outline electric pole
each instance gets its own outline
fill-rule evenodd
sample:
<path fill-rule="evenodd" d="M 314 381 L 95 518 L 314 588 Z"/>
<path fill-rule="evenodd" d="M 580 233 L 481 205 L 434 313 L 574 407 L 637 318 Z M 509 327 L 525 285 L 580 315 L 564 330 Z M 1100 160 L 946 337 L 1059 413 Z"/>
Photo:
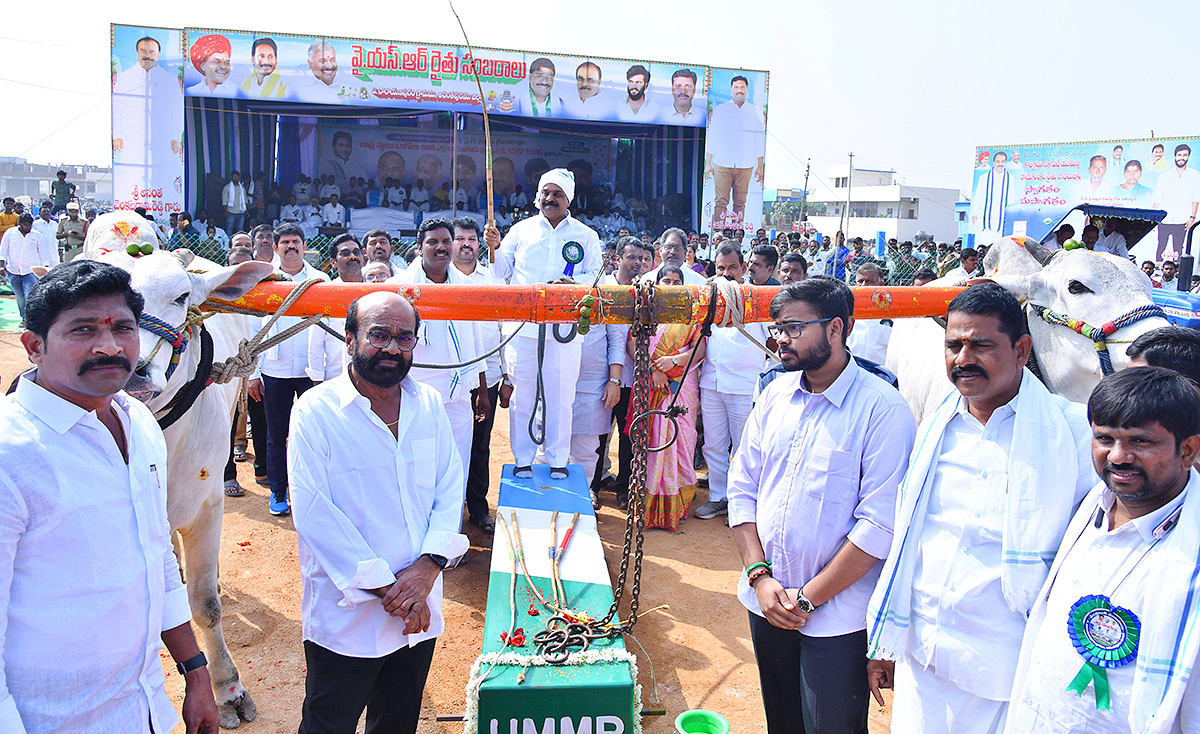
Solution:
<path fill-rule="evenodd" d="M 847 239 L 849 239 L 848 229 L 850 224 L 850 219 L 852 215 L 851 204 L 851 193 L 853 169 L 853 152 L 849 153 L 849 167 L 847 181 L 847 196 L 846 229 L 843 231 Z"/>
<path fill-rule="evenodd" d="M 800 220 L 803 228 L 807 229 L 806 205 L 807 199 L 807 192 L 809 181 L 809 177 L 811 165 L 811 158 L 808 158 L 806 164 L 806 169 L 804 189 L 802 196 L 802 207 Z"/>

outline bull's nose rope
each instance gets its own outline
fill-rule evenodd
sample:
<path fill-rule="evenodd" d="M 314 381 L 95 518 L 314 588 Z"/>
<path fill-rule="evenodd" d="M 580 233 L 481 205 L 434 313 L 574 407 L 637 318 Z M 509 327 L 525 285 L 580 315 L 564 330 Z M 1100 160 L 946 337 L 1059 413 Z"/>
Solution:
<path fill-rule="evenodd" d="M 1100 361 L 1102 373 L 1106 376 L 1114 373 L 1108 347 L 1109 342 L 1119 343 L 1125 340 L 1109 340 L 1108 337 L 1123 328 L 1145 319 L 1154 317 L 1166 319 L 1166 314 L 1158 305 L 1147 305 L 1141 306 L 1101 326 L 1095 326 L 1088 323 L 1051 310 L 1037 304 L 1029 303 L 1029 307 L 1047 324 L 1064 326 L 1093 341 Z"/>

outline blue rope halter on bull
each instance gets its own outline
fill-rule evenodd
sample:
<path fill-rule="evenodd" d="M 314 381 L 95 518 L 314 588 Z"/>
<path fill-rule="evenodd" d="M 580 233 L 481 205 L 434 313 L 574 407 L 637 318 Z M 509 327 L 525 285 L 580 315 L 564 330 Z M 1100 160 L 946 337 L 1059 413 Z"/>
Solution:
<path fill-rule="evenodd" d="M 1158 305 L 1149 305 L 1141 306 L 1099 327 L 1054 311 L 1042 306 L 1030 303 L 1029 307 L 1047 324 L 1064 326 L 1093 341 L 1098 354 L 1103 375 L 1107 376 L 1114 373 L 1110 355 L 1108 349 L 1108 337 L 1120 329 L 1147 318 L 1158 317 L 1166 319 L 1166 314 Z"/>
<path fill-rule="evenodd" d="M 184 324 L 177 328 L 152 315 L 143 313 L 139 318 L 139 327 L 159 337 L 159 341 L 143 363 L 149 363 L 155 356 L 158 350 L 164 342 L 170 345 L 172 349 L 172 356 L 165 373 L 164 381 L 169 380 L 180 362 L 182 354 L 185 350 L 192 336 L 191 331 L 193 321 L 190 317 Z"/>

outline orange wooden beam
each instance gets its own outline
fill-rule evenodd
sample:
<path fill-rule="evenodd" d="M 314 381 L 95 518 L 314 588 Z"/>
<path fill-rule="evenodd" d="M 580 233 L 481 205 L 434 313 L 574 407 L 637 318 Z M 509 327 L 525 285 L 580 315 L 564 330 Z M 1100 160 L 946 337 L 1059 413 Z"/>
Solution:
<path fill-rule="evenodd" d="M 289 309 L 286 315 L 343 317 L 349 302 L 374 291 L 399 292 L 415 304 L 424 319 L 550 323 L 569 323 L 577 320 L 579 300 L 593 291 L 589 286 L 553 284 L 488 286 L 480 285 L 425 285 L 336 282 L 311 286 Z M 962 288 L 882 287 L 878 288 L 854 288 L 856 319 L 900 318 L 945 315 L 948 304 Z M 665 286 L 656 288 L 656 318 L 661 323 L 702 323 L 708 310 L 710 290 L 707 286 Z M 217 311 L 225 305 L 273 314 L 296 285 L 289 282 L 263 282 L 235 302 L 211 300 L 206 305 Z M 605 285 L 597 289 L 605 305 L 599 310 L 593 308 L 593 323 L 630 323 L 633 317 L 634 287 Z M 745 322 L 770 322 L 769 307 L 771 298 L 780 290 L 780 286 L 743 286 Z M 715 319 L 719 324 L 724 319 L 725 303 L 718 293 Z"/>

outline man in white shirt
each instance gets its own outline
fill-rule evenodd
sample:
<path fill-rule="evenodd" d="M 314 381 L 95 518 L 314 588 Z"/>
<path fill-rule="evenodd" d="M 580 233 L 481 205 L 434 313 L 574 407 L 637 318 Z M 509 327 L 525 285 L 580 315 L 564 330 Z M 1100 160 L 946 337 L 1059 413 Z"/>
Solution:
<path fill-rule="evenodd" d="M 893 328 L 892 319 L 863 319 L 855 320 L 853 328 L 846 341 L 847 348 L 853 354 L 881 365 L 886 364 L 887 352 Z M 855 286 L 862 288 L 880 288 L 884 287 L 882 270 L 876 263 L 868 262 L 859 266 L 855 275 Z"/>
<path fill-rule="evenodd" d="M 271 493 L 269 512 L 280 517 L 291 513 L 288 501 L 287 447 L 290 417 L 294 400 L 314 385 L 306 371 L 308 364 L 308 335 L 301 332 L 259 355 L 256 371 L 246 389 L 251 399 L 262 401 L 267 427 L 267 455 L 266 474 Z M 279 260 L 277 272 L 299 283 L 315 278 L 327 281 L 329 277 L 304 261 L 305 242 L 302 229 L 296 225 L 282 225 L 274 231 L 274 251 Z M 283 316 L 276 320 L 268 336 L 276 334 L 301 321 L 301 317 Z M 264 325 L 270 317 L 264 316 L 262 320 Z"/>
<path fill-rule="evenodd" d="M 117 74 L 113 84 L 113 133 L 112 146 L 115 163 L 148 167 L 149 174 L 144 181 L 147 186 L 161 182 L 160 176 L 175 170 L 174 166 L 181 164 L 182 140 L 184 125 L 183 91 L 179 75 L 159 64 L 161 45 L 154 37 L 146 36 L 136 42 L 137 64 Z M 153 124 L 149 119 L 153 109 Z"/>
<path fill-rule="evenodd" d="M 303 586 L 302 620 L 306 665 L 305 697 L 299 733 L 353 732 L 366 708 L 366 730 L 415 734 L 436 637 L 443 632 L 441 569 L 468 549 L 467 538 L 458 532 L 463 498 L 462 467 L 439 394 L 409 376 L 420 319 L 410 302 L 395 293 L 376 292 L 348 305 L 345 325 L 352 356 L 348 371 L 306 393 L 296 406 L 288 452 L 289 475 L 295 498 L 295 522 Z"/>
<path fill-rule="evenodd" d="M 949 304 L 945 338 L 947 375 L 956 388 L 923 423 L 900 492 L 892 545 L 868 609 L 869 678 L 873 689 L 887 685 L 893 675 L 884 659 L 894 660 L 893 732 L 992 734 L 1002 732 L 1027 616 L 1035 602 L 1071 516 L 1096 479 L 1090 456 L 1091 432 L 1082 407 L 1050 393 L 1024 366 L 1032 345 L 1017 298 L 997 284 L 987 283 L 968 288 Z"/>
<path fill-rule="evenodd" d="M 946 273 L 943 277 L 948 278 L 953 278 L 957 281 L 963 281 L 976 276 L 976 271 L 978 270 L 979 258 L 978 252 L 972 248 L 964 248 L 960 253 L 960 264 Z"/>
<path fill-rule="evenodd" d="M 612 111 L 608 102 L 601 89 L 602 71 L 597 63 L 590 61 L 585 61 L 578 66 L 576 72 L 576 93 L 567 93 L 561 100 L 564 113 L 569 117 L 580 119 L 593 119 L 606 120 L 611 117 Z"/>
<path fill-rule="evenodd" d="M 1187 144 L 1180 144 L 1175 147 L 1174 157 L 1175 167 L 1171 170 L 1165 170 L 1158 176 L 1151 208 L 1165 210 L 1167 214 L 1157 227 L 1158 241 L 1156 260 L 1164 260 L 1168 251 L 1173 251 L 1175 257 L 1182 256 L 1187 232 L 1196 220 L 1200 203 L 1200 171 L 1188 168 L 1191 149 Z"/>
<path fill-rule="evenodd" d="M 305 235 L 306 239 L 316 237 L 323 222 L 322 209 L 318 197 L 314 195 L 309 201 L 307 206 L 302 207 L 302 217 L 300 225 Z"/>
<path fill-rule="evenodd" d="M 508 346 L 505 360 L 514 383 L 514 393 L 510 411 L 510 435 L 515 463 L 515 474 L 520 478 L 532 478 L 532 466 L 537 454 L 540 438 L 553 480 L 566 479 L 570 454 L 571 412 L 579 370 L 582 340 L 577 338 L 560 344 L 554 326 L 526 325 Z M 514 284 L 590 282 L 601 267 L 599 236 L 571 216 L 568 207 L 574 195 L 574 176 L 565 169 L 552 169 L 540 177 L 537 203 L 540 213 L 515 224 L 501 243 L 498 230 L 490 226 L 485 233 L 485 242 L 495 253 L 494 273 Z M 539 369 L 542 373 L 545 415 L 542 436 L 531 436 L 531 430 Z M 538 360 L 539 341 L 544 344 L 544 360 Z"/>
<path fill-rule="evenodd" d="M 697 126 L 705 124 L 706 110 L 694 104 L 694 99 L 698 77 L 694 71 L 686 68 L 675 70 L 671 79 L 673 104 L 664 110 L 661 123 L 668 125 L 676 125 Z"/>
<path fill-rule="evenodd" d="M 346 209 L 339 202 L 339 195 L 335 193 L 330 196 L 329 202 L 325 204 L 322 210 L 322 219 L 327 226 L 345 226 Z"/>
<path fill-rule="evenodd" d="M 51 216 L 51 206 L 48 202 L 44 202 L 39 208 L 38 216 L 34 218 L 33 228 L 41 237 L 49 258 L 51 266 L 57 265 L 60 261 L 57 236 L 58 232 L 58 221 Z"/>
<path fill-rule="evenodd" d="M 732 212 L 737 215 L 744 215 L 747 194 L 752 176 L 761 184 L 764 174 L 765 122 L 756 105 L 748 101 L 748 79 L 738 74 L 731 81 L 731 101 L 716 106 L 708 127 L 705 178 L 714 178 L 715 198 L 713 214 L 713 228 L 717 227 L 732 201 Z"/>
<path fill-rule="evenodd" d="M 1107 252 L 1127 259 L 1129 255 L 1127 243 L 1125 236 L 1115 228 L 1117 223 L 1115 219 L 1110 218 L 1104 221 L 1103 235 L 1099 239 L 1096 247 L 1096 251 Z"/>
<path fill-rule="evenodd" d="M 306 77 L 304 82 L 299 83 L 295 91 L 297 97 L 311 103 L 339 103 L 340 86 L 334 84 L 338 71 L 335 47 L 328 41 L 320 38 L 309 46 L 307 57 L 308 66 L 312 76 Z"/>
<path fill-rule="evenodd" d="M 764 364 L 764 353 L 739 331 L 730 327 L 715 329 L 707 342 L 706 358 L 700 375 L 701 411 L 704 421 L 704 437 L 702 451 L 708 470 L 709 499 L 693 512 L 698 519 L 710 519 L 728 512 L 727 485 L 731 454 L 736 453 L 740 445 L 744 427 L 752 407 L 755 384 Z M 741 283 L 744 273 L 744 264 L 741 250 L 736 244 L 725 244 L 718 250 L 715 260 L 715 275 Z M 761 344 L 774 351 L 775 345 L 763 323 L 753 323 L 743 326 Z"/>
<path fill-rule="evenodd" d="M 881 564 L 891 545 L 897 490 L 906 470 L 917 427 L 910 409 L 893 386 L 861 369 L 845 348 L 846 329 L 851 325 L 854 296 L 844 283 L 819 277 L 789 286 L 771 300 L 772 331 L 787 373 L 768 385 L 750 416 L 731 468 L 729 482 L 729 517 L 745 572 L 739 580 L 738 596 L 748 611 L 769 734 L 793 732 L 799 719 L 812 731 L 866 732 L 868 707 L 865 613 Z"/>
<path fill-rule="evenodd" d="M 234 232 L 243 231 L 245 226 L 245 216 L 248 206 L 247 196 L 245 188 L 240 181 L 240 172 L 235 170 L 230 173 L 230 180 L 222 189 L 222 202 L 227 230 Z"/>
<path fill-rule="evenodd" d="M 14 293 L 22 321 L 25 316 L 25 302 L 37 279 L 32 267 L 38 266 L 51 267 L 50 247 L 33 228 L 33 217 L 26 212 L 19 215 L 17 226 L 9 228 L 0 239 L 0 273 L 5 273 Z"/>
<path fill-rule="evenodd" d="M 343 372 L 348 359 L 347 348 L 343 337 L 339 338 L 318 325 L 307 329 L 309 347 L 306 374 L 315 384 L 332 379 Z M 356 236 L 348 232 L 339 235 L 330 242 L 329 255 L 338 274 L 334 282 L 353 283 L 363 283 L 362 271 L 365 260 L 362 248 Z M 334 331 L 344 335 L 344 319 L 330 317 L 324 322 Z"/>
<path fill-rule="evenodd" d="M 341 196 L 341 188 L 336 184 L 332 174 L 328 174 L 324 177 L 324 181 L 319 188 L 319 200 L 322 205 L 329 203 L 333 196 Z"/>
<path fill-rule="evenodd" d="M 1194 382 L 1162 367 L 1131 368 L 1103 378 L 1088 401 L 1094 467 L 1102 478 L 1076 512 L 1027 624 L 1014 684 L 1006 731 L 1012 734 L 1061 734 L 1075 732 L 1196 732 L 1200 726 L 1200 691 L 1195 678 L 1200 639 L 1189 633 L 1200 619 L 1195 570 L 1200 564 L 1200 476 L 1193 464 L 1200 451 L 1200 400 Z"/>
<path fill-rule="evenodd" d="M 294 193 L 289 196 L 289 203 L 285 205 L 281 208 L 279 220 L 281 224 L 298 224 L 304 219 L 302 207 L 297 204 L 298 198 Z"/>
<path fill-rule="evenodd" d="M 494 521 L 491 517 L 487 499 L 490 471 L 490 442 L 497 406 L 508 408 L 513 387 L 500 352 L 487 357 L 485 362 L 486 392 L 489 407 L 485 418 L 474 423 L 470 457 L 466 467 L 466 502 L 469 520 L 486 533 L 494 533 Z M 454 221 L 454 248 L 453 267 L 477 285 L 498 285 L 503 283 L 479 258 L 481 227 L 472 217 L 460 217 Z M 480 334 L 481 346 L 486 352 L 495 349 L 501 342 L 503 334 L 499 323 L 477 322 L 476 327 Z M 472 403 L 476 402 L 482 387 L 472 389 Z"/>
<path fill-rule="evenodd" d="M 163 434 L 150 410 L 121 391 L 140 355 L 138 320 L 144 299 L 130 287 L 130 275 L 120 268 L 81 258 L 51 271 L 29 295 L 29 329 L 20 338 L 35 368 L 20 377 L 14 393 L 0 400 L 0 621 L 4 641 L 0 667 L 0 730 L 9 734 L 45 732 L 170 732 L 179 719 L 166 693 L 159 652 L 163 645 L 180 665 L 185 686 L 184 715 L 186 730 L 216 733 L 219 717 L 205 660 L 192 634 L 189 603 L 172 546 L 166 511 L 167 451 Z"/>
<path fill-rule="evenodd" d="M 407 269 L 407 264 L 403 257 L 395 254 L 390 233 L 382 229 L 375 229 L 367 232 L 363 241 L 365 251 L 368 261 L 375 262 L 383 262 L 389 265 L 393 273 L 398 273 Z"/>
<path fill-rule="evenodd" d="M 474 421 L 484 421 L 490 410 L 485 360 L 470 362 L 485 351 L 479 322 L 460 320 L 422 320 L 413 357 L 423 364 L 446 365 L 470 363 L 456 368 L 414 368 L 413 378 L 436 389 L 442 397 L 462 466 L 468 466 L 470 460 Z M 422 221 L 417 235 L 421 256 L 409 267 L 392 278 L 393 283 L 471 285 L 473 281 L 452 265 L 455 227 L 449 219 L 433 218 Z"/>
<path fill-rule="evenodd" d="M 659 250 L 661 254 L 662 264 L 645 273 L 641 277 L 656 281 L 659 269 L 665 265 L 673 265 L 678 267 L 683 271 L 684 285 L 702 285 L 706 284 L 706 278 L 690 268 L 686 262 L 686 233 L 680 228 L 673 227 L 664 231 L 659 240 Z"/>
<path fill-rule="evenodd" d="M 292 192 L 296 197 L 298 202 L 307 203 L 313 196 L 317 194 L 316 188 L 309 177 L 302 173 L 298 176 L 298 180 L 292 187 Z"/>
<path fill-rule="evenodd" d="M 629 326 L 620 324 L 595 324 L 583 338 L 580 367 L 572 411 L 571 463 L 582 466 L 591 494 L 594 508 L 599 509 L 598 482 L 594 481 L 599 467 L 604 464 L 601 454 L 606 450 L 613 420 L 613 408 L 621 401 Z M 621 255 L 617 257 L 617 270 L 601 278 L 600 285 L 631 285 L 641 269 L 640 249 L 636 240 L 623 237 L 617 244 Z"/>
<path fill-rule="evenodd" d="M 425 212 L 429 211 L 430 192 L 426 186 L 424 179 L 416 179 L 410 188 L 408 199 L 409 205 L 408 210 L 416 212 Z"/>

